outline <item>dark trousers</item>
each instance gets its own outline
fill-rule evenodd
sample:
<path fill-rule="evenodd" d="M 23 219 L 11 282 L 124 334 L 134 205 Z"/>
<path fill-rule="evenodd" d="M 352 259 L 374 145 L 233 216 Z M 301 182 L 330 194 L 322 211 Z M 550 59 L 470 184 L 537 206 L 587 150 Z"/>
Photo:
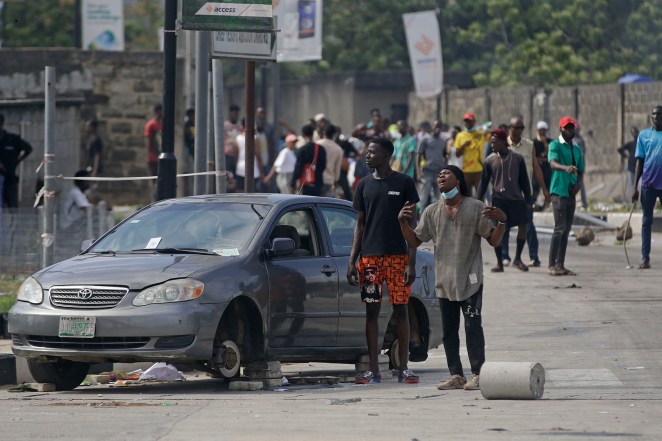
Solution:
<path fill-rule="evenodd" d="M 575 197 L 564 197 L 554 194 L 551 197 L 551 201 L 555 224 L 550 246 L 549 262 L 549 266 L 563 266 L 564 264 L 568 239 L 574 217 L 576 205 Z"/>
<path fill-rule="evenodd" d="M 657 189 L 650 187 L 642 187 L 641 192 L 641 200 L 643 216 L 642 221 L 642 259 L 645 263 L 650 261 L 651 235 L 653 216 L 655 204 L 658 199 L 662 202 L 662 189 Z"/>
<path fill-rule="evenodd" d="M 460 312 L 463 313 L 468 354 L 472 373 L 479 374 L 481 368 L 485 361 L 485 343 L 481 317 L 483 284 L 478 291 L 470 297 L 462 301 L 451 301 L 443 298 L 439 299 L 442 319 L 443 343 L 450 375 L 459 375 L 464 376 L 462 364 L 460 358 L 460 340 L 459 336 Z"/>
<path fill-rule="evenodd" d="M 539 245 L 537 234 L 533 218 L 533 211 L 532 207 L 527 207 L 527 230 L 526 239 L 529 251 L 529 256 L 532 261 L 540 261 L 538 253 Z M 511 260 L 509 253 L 509 233 L 511 228 L 516 226 L 507 223 L 505 232 L 502 239 L 502 259 L 506 259 Z"/>
<path fill-rule="evenodd" d="M 19 206 L 18 193 L 18 186 L 19 180 L 17 176 L 11 175 L 6 175 L 4 178 L 4 186 L 2 189 L 2 193 L 0 199 L 4 201 L 4 205 L 9 208 L 16 208 Z"/>

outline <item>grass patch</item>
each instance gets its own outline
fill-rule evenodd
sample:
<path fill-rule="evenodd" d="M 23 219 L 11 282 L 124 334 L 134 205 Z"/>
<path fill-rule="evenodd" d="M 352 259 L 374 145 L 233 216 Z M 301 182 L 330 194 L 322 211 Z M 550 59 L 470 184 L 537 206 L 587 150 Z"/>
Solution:
<path fill-rule="evenodd" d="M 0 293 L 5 294 L 11 294 L 15 296 L 19 288 L 23 281 L 22 279 L 4 278 L 0 278 Z"/>
<path fill-rule="evenodd" d="M 8 312 L 16 301 L 16 297 L 12 295 L 7 295 L 3 296 L 0 296 L 0 313 L 4 313 Z"/>

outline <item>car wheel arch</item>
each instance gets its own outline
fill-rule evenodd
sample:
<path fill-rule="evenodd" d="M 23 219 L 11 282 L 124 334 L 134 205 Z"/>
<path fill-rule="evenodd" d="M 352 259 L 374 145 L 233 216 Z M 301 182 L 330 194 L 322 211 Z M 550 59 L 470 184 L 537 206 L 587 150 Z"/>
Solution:
<path fill-rule="evenodd" d="M 263 316 L 259 308 L 253 300 L 245 296 L 237 296 L 227 306 L 218 323 L 215 340 L 222 342 L 228 340 L 234 341 L 240 349 L 242 357 L 242 364 L 249 362 L 263 359 L 265 355 L 265 337 Z"/>

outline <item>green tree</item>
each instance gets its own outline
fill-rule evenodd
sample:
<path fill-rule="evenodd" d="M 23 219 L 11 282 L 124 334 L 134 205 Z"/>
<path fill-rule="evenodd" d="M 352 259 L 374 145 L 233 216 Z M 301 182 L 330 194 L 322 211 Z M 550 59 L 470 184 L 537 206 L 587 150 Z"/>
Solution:
<path fill-rule="evenodd" d="M 75 45 L 75 0 L 39 0 L 41 1 L 11 2 L 5 2 L 3 8 L 4 19 L 3 40 L 3 47 L 71 47 Z"/>
<path fill-rule="evenodd" d="M 125 20 L 125 41 L 126 49 L 135 51 L 144 50 L 159 50 L 159 38 L 158 31 L 164 24 L 164 13 L 162 1 L 146 0 L 136 0 L 135 2 L 126 4 L 124 12 Z"/>

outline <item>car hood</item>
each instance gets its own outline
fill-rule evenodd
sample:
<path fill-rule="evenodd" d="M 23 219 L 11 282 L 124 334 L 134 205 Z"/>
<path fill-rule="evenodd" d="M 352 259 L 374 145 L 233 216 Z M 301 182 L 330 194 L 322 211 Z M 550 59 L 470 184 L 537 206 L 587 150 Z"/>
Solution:
<path fill-rule="evenodd" d="M 195 273 L 203 272 L 233 262 L 238 257 L 225 257 L 214 255 L 145 254 L 110 255 L 85 254 L 60 262 L 34 275 L 45 290 L 55 285 L 71 285 L 76 284 L 126 286 L 131 290 L 140 289 L 172 279 L 189 277 Z"/>

